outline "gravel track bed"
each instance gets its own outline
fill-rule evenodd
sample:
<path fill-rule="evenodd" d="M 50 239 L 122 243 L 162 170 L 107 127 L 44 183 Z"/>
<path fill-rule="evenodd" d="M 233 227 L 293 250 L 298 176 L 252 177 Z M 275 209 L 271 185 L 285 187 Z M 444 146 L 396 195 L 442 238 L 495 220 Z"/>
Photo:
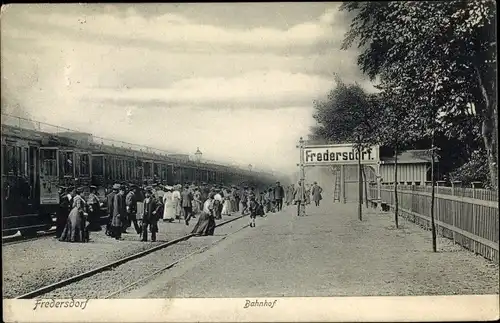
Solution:
<path fill-rule="evenodd" d="M 54 238 L 46 238 L 33 240 L 11 245 L 4 246 L 2 254 L 3 258 L 3 298 L 12 298 L 42 287 L 104 265 L 139 252 L 149 249 L 160 244 L 189 234 L 196 223 L 197 219 L 193 219 L 188 227 L 182 222 L 167 223 L 159 222 L 159 231 L 156 242 L 141 242 L 139 237 L 132 228 L 128 229 L 129 234 L 124 234 L 120 242 L 105 235 L 105 231 L 90 232 L 90 243 L 67 243 L 61 242 Z M 221 220 L 217 220 L 217 224 L 232 218 L 226 217 Z"/>
<path fill-rule="evenodd" d="M 109 295 L 134 282 L 144 278 L 172 263 L 199 250 L 204 247 L 208 247 L 220 240 L 227 234 L 234 232 L 242 228 L 248 221 L 245 217 L 217 228 L 213 237 L 193 237 L 186 241 L 183 241 L 126 263 L 107 271 L 95 275 L 48 293 L 41 296 L 41 298 L 96 298 L 104 298 Z M 136 288 L 141 286 L 149 281 L 149 278 L 133 287 Z M 111 298 L 118 298 L 117 294 Z"/>

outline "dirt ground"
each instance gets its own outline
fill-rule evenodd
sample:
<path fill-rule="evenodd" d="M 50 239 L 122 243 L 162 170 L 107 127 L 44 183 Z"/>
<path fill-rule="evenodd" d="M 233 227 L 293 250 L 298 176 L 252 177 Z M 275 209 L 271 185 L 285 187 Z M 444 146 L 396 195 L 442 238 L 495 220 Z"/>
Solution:
<path fill-rule="evenodd" d="M 122 298 L 207 297 L 233 297 L 348 296 L 462 295 L 499 293 L 499 275 L 498 266 L 481 257 L 477 256 L 444 238 L 438 238 L 438 253 L 432 252 L 431 234 L 412 223 L 401 219 L 399 229 L 394 229 L 392 213 L 382 213 L 372 209 L 364 210 L 364 221 L 357 220 L 356 204 L 325 203 L 318 208 L 310 205 L 307 217 L 297 217 L 295 208 L 290 206 L 280 213 L 270 214 L 264 218 L 257 218 L 257 226 L 240 231 L 206 252 L 186 261 L 143 286 L 128 293 Z"/>

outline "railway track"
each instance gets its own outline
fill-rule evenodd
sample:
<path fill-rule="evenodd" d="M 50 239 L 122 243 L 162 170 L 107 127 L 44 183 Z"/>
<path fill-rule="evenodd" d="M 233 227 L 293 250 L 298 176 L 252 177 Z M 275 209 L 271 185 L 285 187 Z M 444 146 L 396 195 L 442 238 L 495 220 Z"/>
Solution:
<path fill-rule="evenodd" d="M 31 241 L 36 240 L 43 238 L 48 238 L 46 237 L 54 236 L 56 231 L 55 229 L 51 229 L 51 230 L 40 232 L 38 232 L 36 236 L 32 237 L 18 236 L 2 238 L 2 246 L 14 245 L 15 244 Z"/>
<path fill-rule="evenodd" d="M 114 268 L 136 259 L 143 257 L 154 252 L 171 246 L 195 236 L 194 234 L 189 234 L 173 240 L 166 242 L 154 247 L 120 259 L 99 267 L 54 283 L 37 289 L 19 296 L 15 297 L 15 299 L 31 299 L 40 296 L 69 285 L 80 281 L 84 279 Z M 181 261 L 197 253 L 203 252 L 206 248 L 206 246 L 158 270 L 150 276 L 156 275 L 174 266 Z M 245 217 L 247 215 L 241 215 L 217 224 L 216 227 L 219 227 Z M 147 277 L 126 286 L 123 290 L 127 289 L 146 279 Z M 122 289 L 107 296 L 108 298 L 122 292 Z M 215 244 L 225 239 L 228 236 L 224 236 L 223 238 L 216 241 Z M 245 226 L 239 230 L 245 229 Z"/>

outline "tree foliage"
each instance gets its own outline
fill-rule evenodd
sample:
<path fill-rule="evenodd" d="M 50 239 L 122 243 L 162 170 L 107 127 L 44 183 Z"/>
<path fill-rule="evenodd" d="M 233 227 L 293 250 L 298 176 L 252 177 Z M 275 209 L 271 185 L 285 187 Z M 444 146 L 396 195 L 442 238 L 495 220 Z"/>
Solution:
<path fill-rule="evenodd" d="M 379 76 L 382 91 L 390 91 L 392 96 L 412 107 L 420 117 L 415 123 L 415 131 L 430 135 L 443 128 L 446 135 L 456 137 L 466 137 L 471 135 L 462 128 L 462 122 L 480 123 L 482 140 L 488 157 L 491 182 L 497 187 L 497 124 L 496 83 L 496 7 L 495 2 L 490 0 L 473 0 L 469 1 L 423 2 L 412 1 L 368 2 L 346 2 L 340 8 L 355 14 L 343 45 L 343 49 L 350 48 L 356 41 L 362 52 L 358 58 L 358 64 L 363 71 L 373 79 Z"/>
<path fill-rule="evenodd" d="M 333 143 L 342 143 L 351 142 L 364 147 L 374 142 L 374 135 L 376 128 L 376 109 L 375 96 L 366 93 L 359 84 L 346 84 L 337 75 L 336 80 L 336 87 L 330 91 L 325 101 L 314 101 L 315 112 L 313 116 L 318 125 L 311 129 L 312 134 L 311 137 L 314 140 L 324 139 Z"/>

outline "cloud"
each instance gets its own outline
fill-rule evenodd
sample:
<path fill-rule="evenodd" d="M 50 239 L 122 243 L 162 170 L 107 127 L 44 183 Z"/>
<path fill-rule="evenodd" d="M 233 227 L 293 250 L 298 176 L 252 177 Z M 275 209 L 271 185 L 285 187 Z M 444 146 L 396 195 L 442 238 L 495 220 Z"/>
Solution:
<path fill-rule="evenodd" d="M 2 83 L 2 110 L 30 117 L 41 121 L 120 140 L 186 153 L 194 152 L 198 146 L 208 158 L 285 170 L 295 169 L 297 155 L 295 144 L 300 136 L 306 136 L 312 123 L 312 101 L 322 97 L 334 86 L 332 74 L 337 73 L 347 82 L 358 81 L 368 89 L 372 84 L 364 80 L 356 65 L 356 51 L 340 51 L 339 45 L 346 28 L 345 16 L 333 8 L 310 18 L 290 24 L 249 25 L 245 28 L 218 24 L 216 17 L 201 22 L 189 15 L 170 12 L 146 16 L 133 9 L 111 6 L 70 6 L 71 10 L 56 6 L 14 6 L 2 15 Z"/>
<path fill-rule="evenodd" d="M 74 36 L 78 35 L 88 40 L 112 42 L 126 40 L 123 46 L 145 44 L 161 46 L 172 46 L 174 50 L 188 50 L 203 49 L 211 51 L 226 50 L 231 49 L 240 51 L 251 50 L 268 50 L 283 49 L 287 52 L 297 48 L 310 49 L 319 44 L 334 44 L 339 45 L 345 29 L 342 17 L 336 9 L 331 9 L 315 19 L 290 26 L 285 29 L 280 29 L 260 26 L 247 29 L 238 29 L 198 23 L 178 14 L 168 13 L 151 17 L 147 19 L 140 15 L 132 8 L 128 8 L 123 15 L 117 15 L 113 12 L 109 13 L 103 10 L 99 13 L 75 15 L 71 14 L 65 14 L 60 11 L 52 11 L 40 13 L 36 10 L 30 10 L 25 14 L 20 14 L 18 18 L 26 25 L 50 30 L 55 33 L 64 34 Z"/>

